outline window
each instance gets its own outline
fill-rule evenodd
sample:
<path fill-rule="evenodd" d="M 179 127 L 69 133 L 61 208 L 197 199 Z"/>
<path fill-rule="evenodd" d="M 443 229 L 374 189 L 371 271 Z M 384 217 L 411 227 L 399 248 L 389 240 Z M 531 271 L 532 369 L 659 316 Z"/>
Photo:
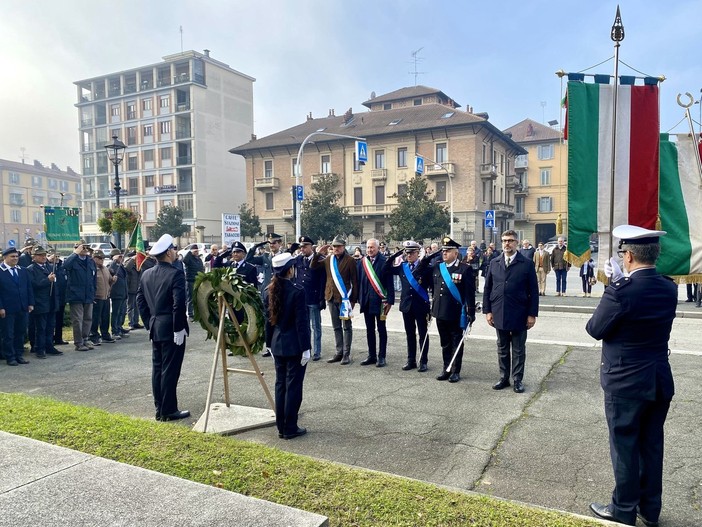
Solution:
<path fill-rule="evenodd" d="M 151 98 L 146 98 L 148 99 L 142 99 L 142 110 L 147 111 L 151 111 L 152 107 L 152 102 Z"/>
<path fill-rule="evenodd" d="M 401 119 L 395 119 L 388 123 L 388 126 L 394 126 L 398 124 L 403 120 Z"/>
<path fill-rule="evenodd" d="M 274 193 L 272 192 L 266 192 L 265 195 L 265 206 L 266 210 L 274 210 Z"/>
<path fill-rule="evenodd" d="M 17 223 L 22 223 L 21 210 L 16 209 L 12 209 L 11 212 L 11 221 Z"/>
<path fill-rule="evenodd" d="M 179 208 L 183 211 L 183 219 L 192 219 L 194 214 L 193 197 L 191 193 L 187 195 L 178 195 L 178 204 Z"/>
<path fill-rule="evenodd" d="M 413 100 L 413 105 L 416 106 L 422 105 L 422 99 L 420 98 L 418 98 Z"/>
<path fill-rule="evenodd" d="M 128 184 L 127 182 L 128 190 L 128 195 L 139 195 L 138 178 L 134 177 L 130 178 L 128 178 Z"/>
<path fill-rule="evenodd" d="M 154 201 L 147 201 L 145 202 L 146 210 L 145 219 L 148 221 L 154 221 L 156 218 L 156 202 Z"/>
<path fill-rule="evenodd" d="M 69 189 L 69 183 L 66 181 L 59 181 L 60 189 L 63 192 L 67 192 Z"/>
<path fill-rule="evenodd" d="M 482 164 L 486 164 L 487 162 L 487 145 L 483 143 L 482 148 Z"/>
<path fill-rule="evenodd" d="M 401 196 L 405 196 L 407 193 L 407 184 L 398 184 L 397 192 L 397 196 L 399 197 Z"/>
<path fill-rule="evenodd" d="M 443 163 L 447 162 L 447 143 L 437 143 L 435 149 L 435 157 L 436 163 Z"/>
<path fill-rule="evenodd" d="M 33 214 L 33 219 L 34 219 L 33 223 L 38 224 L 43 224 L 43 215 L 41 211 L 35 211 Z"/>
<path fill-rule="evenodd" d="M 447 181 L 436 181 L 436 201 L 443 202 L 447 201 L 447 191 L 446 193 L 447 185 Z"/>
<path fill-rule="evenodd" d="M 127 145 L 135 145 L 136 143 L 137 130 L 136 127 L 128 127 L 127 130 Z"/>
<path fill-rule="evenodd" d="M 540 197 L 537 201 L 537 207 L 538 212 L 553 212 L 553 201 L 551 197 Z"/>
<path fill-rule="evenodd" d="M 148 150 L 144 150 L 143 153 L 143 160 L 145 165 L 148 163 L 153 163 L 154 161 L 154 152 L 153 148 Z"/>
<path fill-rule="evenodd" d="M 163 121 L 159 123 L 159 129 L 161 134 L 170 134 L 171 132 L 171 122 L 169 121 Z"/>
<path fill-rule="evenodd" d="M 547 186 L 551 185 L 551 169 L 541 169 L 540 178 L 540 182 L 541 186 Z"/>
<path fill-rule="evenodd" d="M 505 173 L 505 158 L 504 154 L 501 153 L 500 156 L 500 173 L 503 174 Z"/>
<path fill-rule="evenodd" d="M 161 161 L 166 161 L 166 160 L 170 161 L 172 157 L 172 148 L 170 147 L 165 147 L 160 149 L 160 157 Z"/>
<path fill-rule="evenodd" d="M 15 172 L 9 172 L 9 183 L 12 184 L 19 184 L 20 178 L 20 174 Z"/>
<path fill-rule="evenodd" d="M 327 174 L 331 172 L 330 163 L 330 155 L 322 155 L 321 158 L 321 173 L 323 174 Z"/>
<path fill-rule="evenodd" d="M 110 129 L 110 138 L 114 137 L 115 136 L 119 139 L 121 140 L 121 130 L 120 128 Z M 108 143 L 106 142 L 105 142 L 106 144 Z"/>
<path fill-rule="evenodd" d="M 272 178 L 273 176 L 273 161 L 271 160 L 268 160 L 264 161 L 264 177 L 267 178 Z"/>
<path fill-rule="evenodd" d="M 547 144 L 545 145 L 537 145 L 537 154 L 539 160 L 548 160 L 554 158 L 554 144 Z"/>
<path fill-rule="evenodd" d="M 133 101 L 127 103 L 127 119 L 135 119 L 137 118 L 136 107 L 136 103 Z"/>
<path fill-rule="evenodd" d="M 376 235 L 380 235 L 385 234 L 385 222 L 381 221 L 377 221 L 379 222 L 375 222 L 375 231 Z"/>
<path fill-rule="evenodd" d="M 383 110 L 388 110 L 392 109 L 392 103 L 384 103 L 383 106 Z"/>
<path fill-rule="evenodd" d="M 80 194 L 81 192 L 81 183 L 77 182 L 75 184 L 75 192 L 76 194 Z"/>
<path fill-rule="evenodd" d="M 13 205 L 18 206 L 22 206 L 25 204 L 24 199 L 23 193 L 19 192 L 10 192 L 10 204 Z"/>
<path fill-rule="evenodd" d="M 127 170 L 131 171 L 136 170 L 138 169 L 137 158 L 137 154 L 135 153 L 131 153 L 128 155 L 127 166 Z"/>
<path fill-rule="evenodd" d="M 297 158 L 292 158 L 291 163 L 291 174 L 293 178 L 296 176 L 296 172 Z"/>
<path fill-rule="evenodd" d="M 482 200 L 484 203 L 487 202 L 488 192 L 489 192 L 488 188 L 488 182 L 484 181 L 483 180 L 482 187 Z"/>
<path fill-rule="evenodd" d="M 153 135 L 153 124 L 143 125 L 143 133 L 144 137 L 151 136 Z"/>
<path fill-rule="evenodd" d="M 115 117 L 119 117 L 120 115 L 120 105 L 118 104 L 113 104 L 115 105 L 111 105 L 111 116 Z"/>
<path fill-rule="evenodd" d="M 381 169 L 385 168 L 385 151 L 383 150 L 376 150 L 375 153 L 375 168 L 377 169 Z"/>
<path fill-rule="evenodd" d="M 402 147 L 397 149 L 397 164 L 398 168 L 403 168 L 407 167 L 407 149 L 406 147 Z"/>
<path fill-rule="evenodd" d="M 375 187 L 375 204 L 377 205 L 381 205 L 385 204 L 385 186 L 383 185 L 379 185 Z"/>
<path fill-rule="evenodd" d="M 441 119 L 447 119 L 451 117 L 456 113 L 452 111 L 446 113 L 441 116 Z"/>
<path fill-rule="evenodd" d="M 354 206 L 359 206 L 363 205 L 363 191 L 362 187 L 354 187 Z"/>
<path fill-rule="evenodd" d="M 40 205 L 44 204 L 46 198 L 44 194 L 42 193 L 34 193 L 32 198 L 33 200 L 33 204 L 36 205 Z"/>
<path fill-rule="evenodd" d="M 49 178 L 48 181 L 48 188 L 50 189 L 54 189 L 54 190 L 58 189 L 58 180 L 51 178 Z"/>
<path fill-rule="evenodd" d="M 150 187 L 154 187 L 154 175 L 145 175 L 144 178 L 144 183 L 145 187 L 149 188 Z"/>
<path fill-rule="evenodd" d="M 166 96 L 161 96 L 159 99 L 159 104 L 160 108 L 169 108 L 170 104 L 170 98 L 167 94 Z"/>

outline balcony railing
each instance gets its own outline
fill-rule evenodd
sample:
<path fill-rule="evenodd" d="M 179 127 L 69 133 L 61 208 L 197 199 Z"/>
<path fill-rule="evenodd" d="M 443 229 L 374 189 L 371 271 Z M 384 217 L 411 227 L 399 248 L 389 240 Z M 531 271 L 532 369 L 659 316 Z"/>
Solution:
<path fill-rule="evenodd" d="M 427 177 L 436 176 L 444 176 L 455 177 L 455 164 L 453 163 L 446 162 L 441 164 L 427 163 L 425 165 L 425 173 Z"/>
<path fill-rule="evenodd" d="M 284 208 L 283 211 L 283 218 L 288 219 L 292 218 L 293 216 L 293 209 L 291 208 Z"/>
<path fill-rule="evenodd" d="M 323 177 L 330 177 L 335 176 L 338 174 L 330 173 L 319 173 L 317 174 L 312 174 L 311 177 L 311 183 L 314 184 L 320 182 Z"/>
<path fill-rule="evenodd" d="M 177 84 L 182 83 L 189 82 L 190 79 L 188 74 L 186 73 L 181 73 L 173 77 L 173 84 Z"/>
<path fill-rule="evenodd" d="M 82 150 L 83 152 L 87 152 L 95 150 L 95 145 L 91 143 L 87 143 L 82 146 Z"/>
<path fill-rule="evenodd" d="M 189 130 L 177 130 L 176 133 L 176 139 L 189 139 L 191 136 L 191 131 Z"/>
<path fill-rule="evenodd" d="M 514 214 L 514 205 L 509 204 L 500 202 L 494 202 L 493 207 L 497 216 L 508 217 L 512 217 Z"/>
<path fill-rule="evenodd" d="M 528 155 L 518 155 L 520 156 L 516 156 L 514 164 L 515 169 L 524 169 L 528 168 Z"/>
<path fill-rule="evenodd" d="M 529 217 L 528 213 L 521 211 L 523 212 L 515 212 L 515 213 L 514 217 L 515 221 L 528 221 Z"/>
<path fill-rule="evenodd" d="M 176 164 L 179 165 L 187 165 L 192 164 L 192 156 L 178 156 L 176 159 Z"/>
<path fill-rule="evenodd" d="M 490 163 L 480 164 L 480 176 L 483 178 L 496 179 L 497 175 L 497 165 Z"/>
<path fill-rule="evenodd" d="M 88 118 L 86 119 L 82 119 L 81 122 L 81 127 L 89 127 L 93 125 L 93 120 L 92 118 Z"/>
<path fill-rule="evenodd" d="M 505 176 L 505 186 L 508 188 L 516 188 L 519 183 L 519 178 L 515 175 L 507 175 L 509 176 Z"/>
<path fill-rule="evenodd" d="M 514 191 L 515 195 L 528 195 L 529 191 L 529 187 L 520 183 L 516 183 L 518 184 L 514 187 Z"/>
<path fill-rule="evenodd" d="M 355 216 L 361 215 L 362 216 L 388 216 L 397 206 L 397 204 L 373 204 L 369 205 L 356 205 L 345 207 L 348 213 Z"/>
<path fill-rule="evenodd" d="M 127 84 L 125 87 L 124 93 L 127 94 L 135 93 L 137 91 L 136 88 L 136 84 Z"/>
<path fill-rule="evenodd" d="M 387 178 L 387 169 L 372 169 L 371 172 L 371 180 L 377 181 L 382 180 L 386 180 Z"/>
<path fill-rule="evenodd" d="M 178 112 L 191 110 L 190 109 L 190 103 L 188 102 L 184 102 L 186 103 L 177 103 L 176 107 L 176 111 Z"/>
<path fill-rule="evenodd" d="M 277 190 L 279 187 L 279 178 L 272 177 L 268 178 L 258 178 L 254 180 L 254 187 L 255 189 L 264 191 L 269 190 Z"/>

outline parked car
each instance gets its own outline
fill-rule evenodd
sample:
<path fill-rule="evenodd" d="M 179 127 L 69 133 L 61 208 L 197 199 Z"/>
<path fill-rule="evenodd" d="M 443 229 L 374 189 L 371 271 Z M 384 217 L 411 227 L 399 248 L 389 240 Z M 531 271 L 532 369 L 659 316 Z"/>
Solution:
<path fill-rule="evenodd" d="M 205 257 L 210 253 L 211 243 L 193 243 L 188 245 L 182 249 L 178 251 L 178 255 L 182 258 L 187 254 L 188 254 L 193 246 L 199 246 L 199 252 L 200 258 L 204 261 Z"/>
<path fill-rule="evenodd" d="M 553 251 L 554 248 L 558 246 L 558 242 L 556 241 L 550 241 L 546 243 L 545 242 L 544 247 L 549 254 Z M 568 247 L 567 246 L 567 242 L 564 242 L 564 246 Z"/>
<path fill-rule="evenodd" d="M 93 251 L 97 250 L 100 250 L 109 255 L 109 254 L 113 247 L 110 243 L 102 242 L 98 243 L 92 243 L 91 242 L 90 247 Z"/>

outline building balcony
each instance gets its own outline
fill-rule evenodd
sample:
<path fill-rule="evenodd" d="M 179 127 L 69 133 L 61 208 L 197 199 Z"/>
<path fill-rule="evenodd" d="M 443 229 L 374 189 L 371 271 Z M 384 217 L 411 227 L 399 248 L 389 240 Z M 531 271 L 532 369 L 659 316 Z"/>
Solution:
<path fill-rule="evenodd" d="M 176 159 L 176 164 L 180 166 L 181 165 L 188 165 L 192 164 L 192 156 L 178 156 Z"/>
<path fill-rule="evenodd" d="M 176 108 L 176 112 L 189 111 L 190 109 L 190 103 L 188 102 L 185 102 L 181 103 L 177 103 Z"/>
<path fill-rule="evenodd" d="M 455 164 L 446 162 L 447 163 L 435 164 L 429 163 L 425 164 L 425 175 L 428 177 L 455 177 Z"/>
<path fill-rule="evenodd" d="M 397 204 L 372 204 L 370 205 L 356 205 L 345 207 L 348 213 L 353 216 L 361 216 L 365 217 L 382 216 L 387 217 L 397 206 Z"/>
<path fill-rule="evenodd" d="M 490 163 L 484 163 L 486 164 L 481 164 L 479 170 L 481 178 L 493 180 L 497 178 L 497 165 Z"/>
<path fill-rule="evenodd" d="M 188 82 L 190 81 L 189 75 L 186 73 L 181 73 L 173 77 L 173 84 L 178 84 Z"/>
<path fill-rule="evenodd" d="M 93 126 L 93 122 L 94 122 L 92 118 L 88 118 L 86 119 L 82 119 L 81 122 L 81 126 L 82 128 L 87 127 L 89 127 Z"/>
<path fill-rule="evenodd" d="M 522 184 L 518 182 L 514 188 L 514 192 L 515 196 L 527 196 L 529 193 L 528 186 Z"/>
<path fill-rule="evenodd" d="M 190 130 L 176 130 L 176 139 L 187 139 L 191 138 L 192 134 Z"/>
<path fill-rule="evenodd" d="M 292 219 L 293 217 L 293 208 L 284 208 L 283 211 L 283 218 L 286 219 Z"/>
<path fill-rule="evenodd" d="M 279 178 L 271 177 L 267 178 L 258 178 L 254 180 L 254 188 L 261 191 L 277 190 L 279 187 Z"/>
<path fill-rule="evenodd" d="M 311 174 L 311 184 L 315 184 L 320 182 L 322 178 L 329 176 L 337 176 L 338 178 L 338 174 L 332 173 L 319 173 L 315 174 Z"/>
<path fill-rule="evenodd" d="M 515 221 L 529 221 L 529 214 L 525 212 L 521 211 L 523 212 L 515 212 L 514 217 Z"/>
<path fill-rule="evenodd" d="M 514 164 L 515 169 L 522 170 L 527 169 L 528 167 L 528 155 L 518 155 L 520 156 L 516 156 Z"/>
<path fill-rule="evenodd" d="M 506 188 L 515 188 L 518 186 L 519 182 L 519 178 L 515 175 L 507 175 L 509 176 L 505 176 L 505 184 Z"/>
<path fill-rule="evenodd" d="M 514 216 L 514 206 L 506 203 L 497 202 L 493 202 L 493 208 L 497 217 L 506 218 L 510 218 Z"/>
<path fill-rule="evenodd" d="M 371 172 L 371 180 L 376 181 L 383 181 L 387 179 L 387 169 L 372 169 Z"/>

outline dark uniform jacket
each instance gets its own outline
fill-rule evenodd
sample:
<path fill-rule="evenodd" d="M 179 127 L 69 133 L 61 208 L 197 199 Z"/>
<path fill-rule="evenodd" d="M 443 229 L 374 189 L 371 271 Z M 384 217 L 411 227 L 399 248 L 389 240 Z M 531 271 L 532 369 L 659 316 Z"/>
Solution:
<path fill-rule="evenodd" d="M 110 292 L 110 297 L 114 300 L 119 300 L 126 299 L 128 295 L 127 270 L 126 271 L 125 266 L 117 262 L 113 261 L 109 267 L 110 274 L 113 276 L 117 276 L 117 281 L 112 286 Z"/>
<path fill-rule="evenodd" d="M 195 282 L 196 277 L 199 272 L 205 272 L 204 264 L 202 260 L 199 256 L 194 256 L 192 252 L 188 252 L 183 258 L 182 262 L 184 266 L 185 270 L 185 279 L 189 282 Z"/>
<path fill-rule="evenodd" d="M 149 331 L 150 339 L 155 342 L 172 341 L 175 333 L 185 329 L 189 331 L 186 309 L 185 275 L 167 262 L 159 262 L 156 266 L 143 272 L 137 294 L 137 303 L 141 317 Z"/>
<path fill-rule="evenodd" d="M 629 277 L 625 277 L 607 287 L 599 304 L 586 326 L 587 332 L 595 339 L 602 340 L 601 385 L 605 392 L 632 399 L 647 400 L 671 399 L 674 393 L 674 383 L 668 359 L 668 343 L 677 304 L 677 286 L 669 279 L 658 274 L 654 268 L 638 270 Z"/>
<path fill-rule="evenodd" d="M 0 265 L 0 309 L 4 309 L 9 314 L 19 313 L 22 312 L 27 313 L 29 305 L 34 306 L 35 299 L 29 275 L 26 269 L 19 266 L 14 266 L 18 274 L 18 282 L 12 277 L 8 265 L 7 267 L 4 263 Z"/>
<path fill-rule="evenodd" d="M 73 253 L 64 260 L 63 266 L 67 276 L 67 283 L 66 302 L 71 303 L 92 304 L 95 298 L 96 288 L 96 265 L 91 257 L 80 258 L 76 253 Z"/>
<path fill-rule="evenodd" d="M 269 305 L 268 289 L 264 293 L 264 302 L 266 313 L 266 346 L 270 348 L 273 356 L 290 357 L 301 355 L 304 351 L 311 350 L 311 338 L 309 312 L 306 306 L 305 294 L 302 288 L 294 284 L 288 279 L 281 279 L 283 290 L 283 297 L 281 307 L 276 325 L 272 326 L 268 315 Z"/>
<path fill-rule="evenodd" d="M 303 288 L 307 305 L 321 305 L 322 309 L 325 301 L 324 297 L 326 282 L 326 274 L 324 268 L 319 266 L 313 269 L 311 266 L 311 262 L 314 255 L 307 257 L 301 254 L 296 257 L 295 265 L 296 269 L 295 283 Z"/>
<path fill-rule="evenodd" d="M 127 282 L 128 294 L 136 294 L 139 284 L 140 272 L 136 266 L 136 257 L 131 257 L 126 260 L 124 264 L 125 269 L 127 273 Z"/>
<path fill-rule="evenodd" d="M 49 264 L 45 264 L 43 268 L 36 263 L 32 263 L 27 269 L 33 289 L 34 299 L 34 304 L 33 314 L 43 314 L 55 312 L 59 306 L 58 274 L 57 281 L 53 282 L 53 287 L 48 278 L 53 266 Z"/>
<path fill-rule="evenodd" d="M 358 269 L 359 295 L 358 301 L 360 305 L 360 312 L 372 315 L 379 315 L 383 313 L 383 302 L 380 296 L 376 292 L 367 276 L 363 266 L 363 261 L 362 259 L 357 262 Z M 390 305 L 394 304 L 395 297 L 394 282 L 391 273 L 385 268 L 386 258 L 383 254 L 378 253 L 372 265 L 380 282 L 385 290 L 386 294 L 386 303 Z M 370 264 L 370 257 L 365 256 L 366 261 Z"/>
<path fill-rule="evenodd" d="M 521 253 L 516 252 L 509 267 L 506 268 L 504 255 L 491 261 L 485 281 L 483 300 L 483 314 L 492 313 L 495 329 L 510 331 L 521 331 L 526 330 L 528 316 L 538 317 L 539 298 L 538 281 L 532 260 L 527 260 Z"/>
<path fill-rule="evenodd" d="M 351 303 L 355 304 L 358 299 L 359 290 L 357 264 L 356 260 L 349 255 L 345 250 L 342 256 L 337 263 L 339 272 L 344 282 Z M 322 259 L 319 253 L 314 254 L 311 264 L 311 269 L 324 268 L 326 273 L 325 300 L 337 303 L 341 303 L 341 296 L 334 282 L 333 276 L 333 270 L 331 265 L 333 254 Z"/>
<path fill-rule="evenodd" d="M 399 310 L 403 313 L 413 313 L 419 317 L 426 316 L 430 309 L 430 303 L 424 300 L 415 290 L 410 284 L 403 269 L 404 262 L 398 266 L 394 266 L 392 260 L 388 259 L 385 265 L 388 273 L 399 276 L 401 283 L 401 292 Z M 418 284 L 426 290 L 431 288 L 432 274 L 432 269 L 429 265 L 428 259 L 418 259 L 415 263 L 415 268 L 411 273 Z"/>
<path fill-rule="evenodd" d="M 460 294 L 461 299 L 460 303 L 455 300 L 444 280 L 441 271 L 441 260 L 435 260 L 433 268 L 433 280 L 432 284 L 433 296 L 432 314 L 436 319 L 450 321 L 460 321 L 461 313 L 464 305 L 470 320 L 475 320 L 475 281 L 472 268 L 458 259 L 447 269 Z"/>
<path fill-rule="evenodd" d="M 243 260 L 238 264 L 233 259 L 226 264 L 229 267 L 235 268 L 238 275 L 241 275 L 245 282 L 254 286 L 258 286 L 257 276 L 258 276 L 257 270 L 255 266 Z"/>

